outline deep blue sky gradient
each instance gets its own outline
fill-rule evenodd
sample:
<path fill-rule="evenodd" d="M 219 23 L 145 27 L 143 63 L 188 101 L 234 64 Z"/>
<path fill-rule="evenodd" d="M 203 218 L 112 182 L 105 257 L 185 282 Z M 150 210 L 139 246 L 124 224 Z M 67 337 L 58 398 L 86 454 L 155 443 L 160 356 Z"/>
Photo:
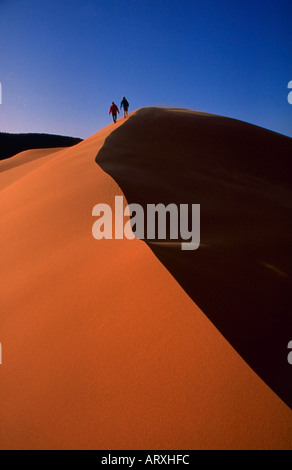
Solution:
<path fill-rule="evenodd" d="M 243 120 L 292 136 L 292 106 L 287 102 L 288 83 L 292 78 L 292 0 L 265 1 L 251 0 L 58 0 L 0 0 L 0 81 L 2 85 L 2 103 L 0 107 L 0 131 L 15 132 L 45 132 L 87 137 L 111 122 L 107 113 L 112 100 L 119 103 L 123 95 L 129 99 L 131 110 L 144 106 L 158 105 L 186 108 L 219 114 Z"/>

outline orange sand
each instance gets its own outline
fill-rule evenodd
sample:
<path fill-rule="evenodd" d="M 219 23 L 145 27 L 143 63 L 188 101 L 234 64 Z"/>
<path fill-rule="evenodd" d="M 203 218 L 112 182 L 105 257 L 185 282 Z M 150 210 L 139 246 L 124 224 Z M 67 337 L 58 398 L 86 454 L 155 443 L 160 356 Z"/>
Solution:
<path fill-rule="evenodd" d="M 95 156 L 107 136 L 125 120 L 121 119 L 116 126 L 112 124 L 76 146 L 55 152 L 27 151 L 25 163 L 0 173 L 1 243 L 1 336 L 3 363 L 0 367 L 0 448 L 5 449 L 215 449 L 239 448 L 252 449 L 289 448 L 291 444 L 291 411 L 245 363 L 152 253 L 144 242 L 137 240 L 94 240 L 91 230 L 94 219 L 91 214 L 93 206 L 100 202 L 113 204 L 114 196 L 122 194 L 116 183 L 95 164 Z M 17 179 L 9 175 L 17 170 Z M 43 157 L 35 160 L 36 154 Z"/>

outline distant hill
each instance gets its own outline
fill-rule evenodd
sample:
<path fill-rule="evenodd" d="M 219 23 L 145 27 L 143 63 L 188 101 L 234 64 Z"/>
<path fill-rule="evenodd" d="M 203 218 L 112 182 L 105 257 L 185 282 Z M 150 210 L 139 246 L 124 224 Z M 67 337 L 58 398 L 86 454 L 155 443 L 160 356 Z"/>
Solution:
<path fill-rule="evenodd" d="M 32 133 L 15 134 L 13 133 L 0 133 L 0 160 L 6 159 L 16 154 L 25 150 L 40 148 L 69 147 L 75 145 L 83 140 L 79 138 L 50 134 Z"/>

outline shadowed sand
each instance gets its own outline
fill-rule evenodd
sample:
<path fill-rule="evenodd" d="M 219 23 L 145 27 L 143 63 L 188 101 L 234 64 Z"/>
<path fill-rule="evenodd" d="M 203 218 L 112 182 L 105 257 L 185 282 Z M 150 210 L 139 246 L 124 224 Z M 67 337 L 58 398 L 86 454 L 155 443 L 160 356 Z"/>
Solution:
<path fill-rule="evenodd" d="M 139 240 L 95 240 L 90 233 L 94 219 L 91 215 L 92 207 L 99 202 L 114 205 L 114 196 L 123 194 L 116 182 L 95 163 L 96 154 L 112 131 L 122 123 L 125 131 L 133 118 L 109 126 L 78 145 L 41 157 L 42 164 L 27 171 L 28 162 L 18 167 L 18 178 L 4 187 L 12 167 L 1 174 L 0 208 L 2 225 L 1 236 L 1 336 L 3 363 L 0 367 L 1 380 L 0 395 L 0 445 L 2 449 L 126 449 L 290 448 L 291 440 L 291 411 L 252 370 L 190 298 L 145 243 Z M 139 144 L 139 135 L 136 142 L 132 135 L 131 144 L 135 150 Z"/>
<path fill-rule="evenodd" d="M 123 191 L 129 203 L 138 203 L 145 207 L 147 203 L 201 203 L 201 245 L 198 251 L 169 250 L 166 244 L 148 244 L 152 250 L 186 291 L 240 354 L 280 397 L 292 406 L 291 368 L 287 360 L 287 346 L 291 333 L 291 267 L 291 171 L 292 139 L 236 120 L 196 112 L 147 108 L 138 111 L 123 127 L 110 135 L 97 157 L 97 163 L 114 178 Z"/>

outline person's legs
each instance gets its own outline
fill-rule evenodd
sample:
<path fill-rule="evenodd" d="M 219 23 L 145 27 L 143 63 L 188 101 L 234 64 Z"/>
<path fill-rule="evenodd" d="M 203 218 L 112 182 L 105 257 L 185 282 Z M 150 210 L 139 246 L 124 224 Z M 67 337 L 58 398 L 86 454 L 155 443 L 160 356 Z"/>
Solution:
<path fill-rule="evenodd" d="M 128 115 L 128 108 L 126 107 L 124 107 L 124 117 L 126 118 Z"/>
<path fill-rule="evenodd" d="M 117 113 L 112 113 L 113 121 L 115 123 L 116 123 L 117 117 Z"/>

